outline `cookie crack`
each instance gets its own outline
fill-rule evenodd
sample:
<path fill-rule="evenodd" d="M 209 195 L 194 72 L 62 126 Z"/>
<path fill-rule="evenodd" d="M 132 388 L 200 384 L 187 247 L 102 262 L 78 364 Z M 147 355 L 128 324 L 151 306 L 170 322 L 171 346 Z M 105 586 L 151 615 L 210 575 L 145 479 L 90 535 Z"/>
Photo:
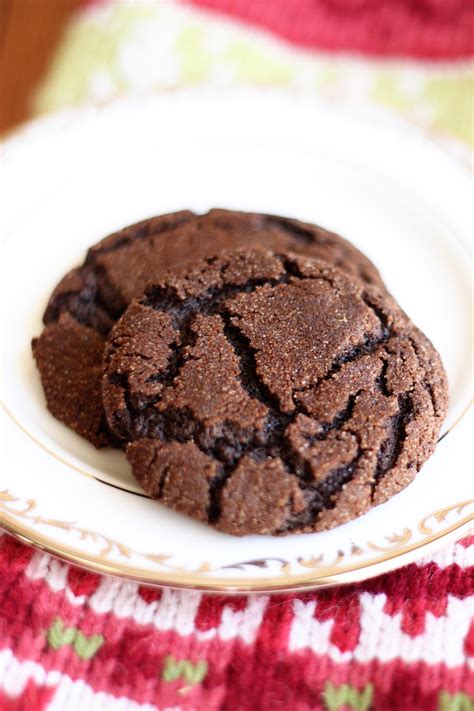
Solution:
<path fill-rule="evenodd" d="M 258 375 L 257 371 L 256 352 L 252 346 L 249 339 L 235 323 L 236 319 L 232 316 L 228 310 L 222 309 L 220 315 L 224 325 L 223 331 L 226 338 L 232 347 L 240 362 L 240 381 L 244 389 L 252 399 L 256 399 L 266 405 L 272 413 L 280 416 L 284 414 L 280 411 L 278 399 Z"/>
<path fill-rule="evenodd" d="M 317 520 L 318 516 L 322 511 L 334 509 L 337 503 L 335 497 L 341 490 L 343 486 L 352 479 L 357 468 L 358 463 L 364 452 L 359 445 L 358 451 L 352 461 L 331 471 L 323 481 L 316 484 L 309 468 L 309 463 L 304 463 L 307 467 L 306 476 L 299 481 L 299 485 L 306 498 L 306 506 L 303 514 L 296 514 L 288 518 L 283 526 L 276 532 L 279 534 L 297 530 L 303 530 L 308 526 L 313 526 Z"/>
<path fill-rule="evenodd" d="M 358 390 L 357 392 L 349 395 L 346 406 L 337 413 L 331 422 L 323 422 L 320 426 L 318 433 L 305 435 L 305 438 L 310 445 L 317 441 L 324 441 L 332 430 L 341 430 L 343 425 L 347 423 L 352 417 L 356 401 L 362 390 Z"/>
<path fill-rule="evenodd" d="M 379 375 L 376 379 L 376 385 L 378 386 L 380 393 L 386 397 L 391 397 L 392 392 L 388 385 L 387 381 L 387 377 L 388 369 L 389 365 L 388 358 L 382 358 L 382 367 Z M 387 354 L 387 351 L 384 352 Z"/>
<path fill-rule="evenodd" d="M 134 413 L 135 409 L 131 399 L 129 390 L 128 377 L 126 373 L 115 373 L 108 377 L 110 382 L 121 389 L 125 404 L 125 409 L 122 409 L 114 413 L 113 419 L 114 423 L 114 429 L 118 436 L 126 437 L 131 423 L 130 413 Z"/>
<path fill-rule="evenodd" d="M 377 317 L 380 323 L 381 330 L 378 334 L 366 333 L 363 342 L 355 346 L 351 347 L 336 357 L 328 371 L 314 383 L 298 389 L 294 389 L 294 394 L 302 393 L 313 389 L 317 392 L 320 385 L 324 382 L 329 380 L 337 373 L 341 370 L 342 366 L 348 363 L 352 363 L 367 355 L 373 355 L 379 347 L 386 343 L 393 335 L 393 329 L 389 326 L 387 317 L 382 310 L 377 307 L 364 292 L 362 296 L 363 301 L 373 312 Z M 386 365 L 378 385 L 384 394 L 389 394 L 385 379 L 386 369 Z"/>
<path fill-rule="evenodd" d="M 263 277 L 249 278 L 244 284 L 228 284 L 210 287 L 198 295 L 182 299 L 174 287 L 153 285 L 148 288 L 139 303 L 155 310 L 166 312 L 172 319 L 172 326 L 175 318 L 179 324 L 184 315 L 190 312 L 199 312 L 206 316 L 220 313 L 223 301 L 241 294 L 252 293 L 260 287 L 265 286 L 272 288 L 298 280 L 324 280 L 334 286 L 333 282 L 328 275 L 323 274 L 313 275 L 305 275 L 299 268 L 296 260 L 292 259 L 286 255 L 276 254 L 274 255 L 280 262 L 283 272 L 280 276 L 275 278 Z M 210 264 L 217 259 L 214 257 L 204 261 Z M 220 271 L 225 274 L 225 264 Z"/>
<path fill-rule="evenodd" d="M 158 488 L 158 497 L 160 500 L 163 496 L 166 479 L 168 475 L 168 468 L 165 468 L 160 477 Z M 156 447 L 153 451 L 152 459 L 148 465 L 148 471 L 153 471 L 154 466 L 158 458 L 159 451 Z"/>
<path fill-rule="evenodd" d="M 442 417 L 442 412 L 440 406 L 438 405 L 437 398 L 432 385 L 429 379 L 426 365 L 424 363 L 420 355 L 418 345 L 413 337 L 408 336 L 408 339 L 414 351 L 419 366 L 422 370 L 424 375 L 422 385 L 430 397 L 435 417 Z"/>
<path fill-rule="evenodd" d="M 317 441 L 324 441 L 332 430 L 346 431 L 355 437 L 357 444 L 357 452 L 352 461 L 332 470 L 323 481 L 315 482 L 310 462 L 297 452 L 293 452 L 294 462 L 294 468 L 299 477 L 299 485 L 308 502 L 304 515 L 296 515 L 290 518 L 280 531 L 300 529 L 315 522 L 318 515 L 322 510 L 335 508 L 336 502 L 333 497 L 341 491 L 342 487 L 352 479 L 360 459 L 364 453 L 361 443 L 360 433 L 344 427 L 352 417 L 357 398 L 362 391 L 360 390 L 356 393 L 349 395 L 347 404 L 330 422 L 322 424 L 319 432 L 313 435 L 308 435 L 304 438 L 311 444 Z"/>
<path fill-rule="evenodd" d="M 178 329 L 184 317 L 191 313 L 193 314 L 212 315 L 218 313 L 223 300 L 237 295 L 241 293 L 251 293 L 261 286 L 269 285 L 273 287 L 286 282 L 286 274 L 276 279 L 257 278 L 248 280 L 245 284 L 230 284 L 222 286 L 210 287 L 197 296 L 182 299 L 173 287 L 163 287 L 154 285 L 148 288 L 140 302 L 144 306 L 167 313 L 171 319 L 171 325 Z"/>
<path fill-rule="evenodd" d="M 90 264 L 95 266 L 94 260 L 97 255 L 112 253 L 123 247 L 140 240 L 154 237 L 173 230 L 177 227 L 189 222 L 198 216 L 194 213 L 185 213 L 180 217 L 176 216 L 160 224 L 153 226 L 148 219 L 134 226 L 134 231 L 117 238 L 111 245 L 101 247 L 97 246 L 88 251 L 86 258 L 86 264 Z"/>
<path fill-rule="evenodd" d="M 321 497 L 323 509 L 329 509 L 334 508 L 335 504 L 334 496 L 339 493 L 344 485 L 352 479 L 358 463 L 363 453 L 360 448 L 353 460 L 347 464 L 335 469 L 321 482 L 317 485 L 317 490 Z"/>
<path fill-rule="evenodd" d="M 43 323 L 47 325 L 58 321 L 64 312 L 69 313 L 74 320 L 83 325 L 93 329 L 103 336 L 107 335 L 112 327 L 118 315 L 101 296 L 98 284 L 98 275 L 89 269 L 82 269 L 86 274 L 82 288 L 78 291 L 66 291 L 57 295 L 49 301 L 43 317 Z"/>
<path fill-rule="evenodd" d="M 356 346 L 351 347 L 336 357 L 328 371 L 314 383 L 298 389 L 294 389 L 293 396 L 312 390 L 317 393 L 318 389 L 322 383 L 329 380 L 340 371 L 343 366 L 348 363 L 354 363 L 364 356 L 374 354 L 380 346 L 387 342 L 392 335 L 389 329 L 379 334 L 375 335 L 371 334 L 366 334 L 364 342 Z M 298 402 L 302 412 L 309 414 L 305 408 Z"/>
<path fill-rule="evenodd" d="M 388 472 L 393 469 L 403 449 L 404 443 L 407 437 L 407 426 L 413 417 L 413 406 L 412 399 L 409 393 L 405 392 L 398 395 L 398 412 L 389 419 L 388 424 L 389 434 L 380 446 L 377 456 L 377 460 L 374 473 L 374 479 L 371 486 L 372 489 L 371 496 L 372 500 L 379 483 Z"/>
<path fill-rule="evenodd" d="M 197 340 L 197 335 L 193 328 L 196 318 L 196 314 L 192 314 L 185 318 L 179 328 L 179 337 L 169 345 L 171 351 L 166 370 L 162 372 L 152 374 L 147 380 L 147 382 L 157 382 L 161 383 L 166 387 L 170 387 L 179 375 L 184 365 L 189 359 L 189 349 L 195 345 Z"/>
<path fill-rule="evenodd" d="M 368 308 L 372 311 L 379 321 L 381 327 L 382 333 L 390 333 L 389 321 L 388 316 L 379 305 L 375 303 L 368 292 L 364 290 L 361 294 L 361 298 Z"/>
<path fill-rule="evenodd" d="M 255 459 L 265 459 L 271 457 L 279 457 L 286 469 L 292 474 L 296 474 L 293 455 L 285 438 L 285 433 L 288 426 L 295 418 L 298 413 L 286 413 L 281 410 L 278 399 L 259 376 L 257 371 L 256 352 L 252 346 L 249 339 L 240 329 L 228 309 L 222 308 L 219 314 L 223 322 L 223 332 L 239 360 L 240 370 L 240 382 L 243 388 L 251 398 L 264 404 L 268 410 L 264 429 L 262 433 L 254 432 L 254 436 L 240 452 L 229 466 L 224 466 L 223 475 L 213 482 L 210 492 L 213 521 L 217 521 L 220 515 L 220 497 L 222 490 L 243 457 L 247 454 Z"/>
<path fill-rule="evenodd" d="M 274 227 L 289 235 L 294 238 L 299 242 L 305 245 L 319 244 L 321 241 L 318 236 L 309 229 L 294 223 L 286 219 L 271 215 L 264 216 L 264 225 L 267 227 Z"/>

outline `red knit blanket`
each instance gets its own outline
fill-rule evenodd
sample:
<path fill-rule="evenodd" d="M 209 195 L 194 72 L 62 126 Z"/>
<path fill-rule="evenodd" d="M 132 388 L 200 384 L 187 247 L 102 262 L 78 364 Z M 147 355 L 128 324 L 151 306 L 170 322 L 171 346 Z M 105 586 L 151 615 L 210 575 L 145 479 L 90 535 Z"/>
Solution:
<path fill-rule="evenodd" d="M 0 541 L 0 700 L 0 709 L 39 711 L 46 709 L 114 709 L 208 711 L 340 710 L 381 711 L 473 711 L 474 701 L 474 536 L 447 548 L 432 557 L 361 584 L 296 595 L 213 596 L 197 592 L 153 588 L 85 572 L 26 547 L 5 535 Z"/>
<path fill-rule="evenodd" d="M 185 0 L 191 3 L 237 17 L 270 30 L 292 42 L 303 46 L 334 51 L 345 51 L 382 56 L 409 57 L 428 59 L 455 59 L 471 57 L 474 53 L 474 0 L 249 0 Z"/>

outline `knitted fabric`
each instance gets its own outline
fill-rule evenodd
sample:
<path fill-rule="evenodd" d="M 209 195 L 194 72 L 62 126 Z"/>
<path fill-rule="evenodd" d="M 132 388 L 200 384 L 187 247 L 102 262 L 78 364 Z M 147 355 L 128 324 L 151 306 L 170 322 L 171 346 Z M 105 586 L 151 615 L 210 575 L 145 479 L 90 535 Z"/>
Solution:
<path fill-rule="evenodd" d="M 282 89 L 313 94 L 341 102 L 374 103 L 397 112 L 431 132 L 442 132 L 474 146 L 473 115 L 474 72 L 472 61 L 416 61 L 404 57 L 384 62 L 364 54 L 347 54 L 360 17 L 356 12 L 333 14 L 333 27 L 345 26 L 347 42 L 344 53 L 321 51 L 315 39 L 313 52 L 302 48 L 301 44 L 291 44 L 281 38 L 296 34 L 298 27 L 312 24 L 299 20 L 298 9 L 304 0 L 260 0 L 227 0 L 236 13 L 246 7 L 249 14 L 266 11 L 269 18 L 279 18 L 278 7 L 285 5 L 283 33 L 269 32 L 248 23 L 237 22 L 222 12 L 210 12 L 188 4 L 158 0 L 138 1 L 128 0 L 97 0 L 94 4 L 85 6 L 72 20 L 64 35 L 50 69 L 34 101 L 35 112 L 43 113 L 81 104 L 103 102 L 125 94 L 193 87 L 237 88 L 252 86 Z M 442 13 L 443 0 L 436 14 L 425 13 L 427 39 L 438 37 L 438 30 L 452 38 L 458 57 L 466 56 L 467 48 L 456 40 L 458 29 L 474 39 L 467 14 L 474 0 L 460 0 L 464 10 L 459 14 Z M 336 5 L 335 1 L 306 0 L 306 16 L 314 6 L 314 15 Z M 411 1 L 380 2 L 381 17 L 397 8 L 411 6 Z M 376 15 L 378 1 L 362 4 L 370 6 L 372 15 Z M 410 24 L 404 31 L 411 37 Z M 269 22 L 259 24 L 269 29 Z"/>
<path fill-rule="evenodd" d="M 474 50 L 474 3 L 470 0 L 291 0 L 253 0 L 190 0 L 193 4 L 226 13 L 262 26 L 297 44 L 329 50 L 359 52 L 381 56 L 408 56 L 433 59 L 450 59 L 473 56 Z"/>
<path fill-rule="evenodd" d="M 474 537 L 465 539 L 422 561 L 364 583 L 295 595 L 217 596 L 188 591 L 152 588 L 79 570 L 40 552 L 36 552 L 5 535 L 0 541 L 0 567 L 3 573 L 0 583 L 0 709 L 19 711 L 113 709 L 204 711 L 272 711 L 277 710 L 320 711 L 472 711 L 474 707 Z"/>

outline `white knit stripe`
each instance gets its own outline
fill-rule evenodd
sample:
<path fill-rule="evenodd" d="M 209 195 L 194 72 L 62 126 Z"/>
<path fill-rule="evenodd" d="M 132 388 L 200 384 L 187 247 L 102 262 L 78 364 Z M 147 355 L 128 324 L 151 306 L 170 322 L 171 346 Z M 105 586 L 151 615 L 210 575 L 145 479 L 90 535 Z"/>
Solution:
<path fill-rule="evenodd" d="M 464 643 L 474 611 L 474 595 L 461 600 L 453 596 L 448 596 L 446 615 L 437 617 L 430 612 L 425 613 L 425 629 L 422 634 L 412 637 L 401 630 L 402 614 L 389 615 L 382 611 L 386 601 L 386 594 L 372 595 L 364 592 L 360 597 L 362 609 L 361 618 L 361 632 L 359 643 L 354 652 L 355 659 L 363 662 L 377 659 L 384 662 L 399 658 L 406 662 L 424 661 L 430 664 L 444 662 L 449 668 L 461 665 L 465 660 Z"/>
<path fill-rule="evenodd" d="M 455 544 L 439 551 L 430 556 L 423 558 L 416 563 L 420 566 L 433 563 L 435 563 L 439 568 L 443 569 L 453 564 L 455 564 L 464 569 L 469 567 L 474 566 L 474 544 L 465 547 L 460 544 Z"/>
<path fill-rule="evenodd" d="M 346 661 L 352 658 L 360 662 L 368 662 L 376 659 L 384 663 L 399 658 L 406 662 L 424 661 L 430 664 L 444 662 L 449 668 L 465 663 L 464 641 L 467 634 L 474 611 L 474 595 L 464 599 L 448 596 L 446 615 L 437 617 L 428 611 L 425 616 L 425 629 L 423 633 L 412 637 L 401 630 L 402 613 L 390 615 L 382 611 L 387 600 L 384 593 L 374 595 L 364 592 L 360 596 L 362 610 L 360 619 L 361 629 L 358 643 L 354 651 L 341 653 L 339 649 L 330 643 L 329 638 L 334 620 L 319 621 L 314 618 L 316 601 L 305 603 L 297 599 L 293 601 L 294 619 L 290 627 L 289 646 L 290 651 L 306 648 L 310 648 L 317 654 L 327 654 L 336 662 Z"/>
<path fill-rule="evenodd" d="M 79 606 L 83 605 L 86 601 L 86 595 L 77 596 L 71 591 L 69 587 L 65 587 L 65 590 L 64 590 L 66 598 L 72 605 Z"/>
<path fill-rule="evenodd" d="M 215 628 L 202 632 L 195 629 L 195 619 L 202 594 L 194 591 L 178 591 L 164 588 L 160 599 L 149 603 L 140 596 L 138 583 L 102 576 L 98 588 L 91 596 L 75 596 L 67 585 L 68 565 L 60 562 L 43 553 L 35 553 L 26 569 L 27 576 L 34 580 L 43 578 L 50 588 L 55 591 L 64 590 L 67 600 L 74 605 L 87 604 L 95 613 L 104 614 L 112 612 L 118 619 L 130 619 L 141 625 L 151 624 L 158 630 L 173 630 L 183 636 L 194 633 L 201 642 L 215 637 L 225 640 L 240 638 L 249 645 L 255 640 L 268 602 L 268 596 L 249 596 L 245 610 L 234 611 L 230 606 L 224 606 L 220 623 Z M 328 641 L 333 621 L 318 622 L 302 603 L 296 599 L 294 606 L 295 615 L 290 634 L 290 648 L 298 649 L 307 646 L 322 654 L 326 651 L 336 661 L 343 661 L 350 653 L 343 653 Z M 465 547 L 455 543 L 429 558 L 422 559 L 419 565 L 435 562 L 441 569 L 455 563 L 464 569 L 474 564 L 474 546 Z M 403 640 L 407 658 L 425 658 L 428 653 L 416 651 L 421 644 L 423 635 L 412 638 L 406 634 Z M 377 614 L 379 602 L 373 602 L 373 596 L 364 593 L 363 620 Z M 370 638 L 374 631 L 367 622 L 364 631 L 364 644 L 356 649 L 360 658 L 365 658 L 365 648 L 371 649 L 376 642 Z M 382 614 L 383 603 L 380 609 L 383 621 L 377 620 L 377 624 L 382 624 L 388 629 L 400 630 L 400 617 Z M 427 620 L 427 626 L 424 634 L 441 634 L 439 620 L 428 630 L 428 619 L 436 619 L 431 615 Z M 390 650 L 384 647 L 380 654 L 385 655 L 390 654 Z"/>
<path fill-rule="evenodd" d="M 159 600 L 152 601 L 151 603 L 146 602 L 140 595 L 137 595 L 133 612 L 133 618 L 136 623 L 142 625 L 152 624 L 154 618 L 159 604 Z"/>
<path fill-rule="evenodd" d="M 187 591 L 164 589 L 161 597 L 158 603 L 156 612 L 153 619 L 153 625 L 160 630 L 173 630 L 182 635 L 189 635 L 195 631 L 195 619 L 199 606 L 202 597 L 202 593 L 195 591 Z"/>
<path fill-rule="evenodd" d="M 249 644 L 253 643 L 257 636 L 262 619 L 269 600 L 268 596 L 250 596 L 247 601 L 247 606 L 242 610 L 235 611 L 229 606 L 224 606 L 222 612 L 220 624 L 216 628 L 208 630 L 204 632 L 196 630 L 196 637 L 201 640 L 206 640 L 211 639 L 216 636 L 223 640 L 228 640 L 239 638 Z"/>
<path fill-rule="evenodd" d="M 312 601 L 305 603 L 297 598 L 293 602 L 294 619 L 291 625 L 288 645 L 289 651 L 295 651 L 300 649 L 309 648 L 316 652 L 319 655 L 329 655 L 331 659 L 337 662 L 349 661 L 353 655 L 351 652 L 341 652 L 338 647 L 330 643 L 329 637 L 334 623 L 332 619 L 323 621 L 315 620 L 314 613 L 316 606 L 316 601 Z"/>
<path fill-rule="evenodd" d="M 118 594 L 120 589 L 124 582 L 118 578 L 102 577 L 96 590 L 89 599 L 88 602 L 89 607 L 97 613 L 108 613 L 113 610 L 114 601 Z"/>
<path fill-rule="evenodd" d="M 99 587 L 90 597 L 82 595 L 76 596 L 67 584 L 68 564 L 63 563 L 42 552 L 35 552 L 25 570 L 26 576 L 33 580 L 43 579 L 54 592 L 65 590 L 66 597 L 71 604 L 80 605 L 86 602 L 97 612 L 107 613 L 113 610 L 116 615 L 122 618 L 131 616 L 138 624 L 147 624 L 151 622 L 155 615 L 159 606 L 157 601 L 148 603 L 138 595 L 138 584 L 110 578 L 102 577 Z M 416 563 L 420 566 L 434 563 L 443 569 L 454 563 L 463 569 L 474 566 L 474 544 L 467 547 L 458 544 L 453 544 L 430 556 L 421 559 Z"/>
<path fill-rule="evenodd" d="M 26 576 L 32 580 L 35 580 L 45 578 L 49 570 L 49 564 L 52 559 L 51 556 L 44 552 L 36 551 L 33 555 L 24 571 Z"/>
<path fill-rule="evenodd" d="M 48 571 L 45 577 L 45 580 L 50 587 L 52 591 L 57 592 L 65 589 L 67 582 L 67 577 L 69 568 L 67 564 L 61 562 L 55 558 L 51 558 Z"/>
<path fill-rule="evenodd" d="M 53 696 L 46 707 L 47 711 L 88 711 L 93 711 L 97 709 L 111 711 L 158 711 L 156 706 L 149 704 L 141 704 L 125 697 L 118 698 L 106 692 L 95 692 L 87 683 L 82 680 L 73 680 L 65 674 L 61 679 Z"/>
<path fill-rule="evenodd" d="M 202 594 L 195 591 L 183 591 L 164 589 L 159 600 L 148 603 L 140 596 L 137 583 L 104 576 L 100 580 L 97 590 L 89 597 L 82 595 L 77 597 L 66 584 L 68 566 L 43 553 L 35 553 L 25 571 L 30 580 L 43 578 L 53 591 L 64 590 L 67 600 L 75 605 L 86 603 L 95 613 L 104 614 L 112 612 L 119 619 L 128 618 L 141 625 L 152 624 L 157 630 L 174 630 L 183 636 L 196 632 L 198 638 L 203 641 L 217 636 L 223 640 L 238 638 L 249 644 L 255 640 L 268 600 L 268 596 L 249 596 L 246 609 L 235 611 L 229 606 L 224 606 L 220 624 L 215 628 L 204 632 L 196 631 L 195 620 Z"/>
<path fill-rule="evenodd" d="M 7 696 L 16 697 L 23 693 L 26 686 L 29 680 L 33 680 L 35 684 L 43 686 L 53 686 L 59 683 L 62 674 L 58 671 L 51 671 L 47 672 L 41 665 L 31 661 L 18 661 L 10 649 L 5 649 L 0 652 L 0 688 Z"/>
<path fill-rule="evenodd" d="M 257 635 L 264 613 L 269 601 L 268 596 L 261 596 L 255 597 L 251 596 L 248 599 L 246 608 L 240 611 L 235 612 L 229 607 L 224 607 L 222 614 L 221 623 L 217 631 L 220 638 L 224 640 L 232 639 L 238 636 L 245 642 L 250 643 L 254 641 Z"/>
<path fill-rule="evenodd" d="M 113 598 L 112 609 L 115 616 L 120 619 L 132 617 L 137 598 L 139 597 L 138 592 L 138 584 L 131 581 L 120 581 L 119 585 L 115 587 L 115 594 Z M 91 603 L 91 607 L 93 610 L 93 606 Z"/>
<path fill-rule="evenodd" d="M 64 590 L 67 600 L 74 605 L 83 605 L 86 600 L 86 595 L 76 596 L 67 585 L 67 578 L 69 566 L 53 558 L 47 554 L 38 551 L 34 553 L 29 563 L 25 569 L 25 575 L 32 580 L 44 579 L 52 591 L 58 592 Z"/>
<path fill-rule="evenodd" d="M 31 661 L 20 661 L 14 656 L 12 651 L 8 649 L 0 652 L 0 688 L 8 697 L 17 698 L 22 694 L 30 680 L 40 687 L 57 687 L 46 708 L 50 711 L 62 711 L 66 709 L 70 711 L 92 711 L 96 709 L 105 709 L 113 711 L 158 711 L 156 706 L 148 704 L 141 704 L 125 697 L 117 698 L 110 694 L 103 692 L 95 692 L 84 680 L 73 680 L 67 675 L 56 670 L 46 671 L 41 664 Z"/>
<path fill-rule="evenodd" d="M 195 591 L 184 591 L 164 589 L 159 600 L 148 603 L 138 594 L 138 584 L 107 578 L 103 578 L 97 591 L 89 600 L 89 606 L 97 613 L 113 612 L 118 618 L 130 618 L 138 624 L 151 624 L 160 631 L 173 630 L 183 636 L 194 633 L 201 640 L 207 640 L 217 636 L 224 641 L 239 637 L 248 644 L 253 642 L 258 632 L 268 600 L 268 596 L 253 596 L 248 598 L 245 609 L 237 611 L 232 610 L 231 606 L 224 606 L 220 623 L 216 628 L 203 632 L 196 630 L 195 619 L 203 593 Z"/>
<path fill-rule="evenodd" d="M 112 612 L 118 618 L 129 618 L 140 624 L 151 624 L 159 630 L 173 630 L 182 635 L 190 634 L 196 630 L 194 622 L 202 594 L 196 591 L 182 591 L 167 589 L 163 590 L 160 599 L 151 603 L 147 603 L 139 596 L 137 583 L 104 577 L 101 581 L 96 591 L 87 602 L 94 612 L 101 614 Z"/>

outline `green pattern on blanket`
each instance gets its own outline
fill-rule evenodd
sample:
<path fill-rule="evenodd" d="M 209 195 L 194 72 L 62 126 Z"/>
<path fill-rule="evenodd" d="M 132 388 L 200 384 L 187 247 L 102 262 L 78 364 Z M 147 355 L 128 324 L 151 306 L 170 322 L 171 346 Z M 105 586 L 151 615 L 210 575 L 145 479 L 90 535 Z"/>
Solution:
<path fill-rule="evenodd" d="M 345 101 L 375 102 L 395 110 L 425 127 L 445 132 L 474 147 L 473 105 L 474 71 L 468 63 L 381 62 L 319 53 L 295 48 L 267 33 L 191 8 L 165 3 L 113 3 L 89 8 L 74 17 L 66 31 L 49 73 L 35 98 L 35 112 L 43 113 L 85 102 L 103 102 L 127 92 L 138 93 L 197 85 L 216 86 L 277 86 Z"/>

